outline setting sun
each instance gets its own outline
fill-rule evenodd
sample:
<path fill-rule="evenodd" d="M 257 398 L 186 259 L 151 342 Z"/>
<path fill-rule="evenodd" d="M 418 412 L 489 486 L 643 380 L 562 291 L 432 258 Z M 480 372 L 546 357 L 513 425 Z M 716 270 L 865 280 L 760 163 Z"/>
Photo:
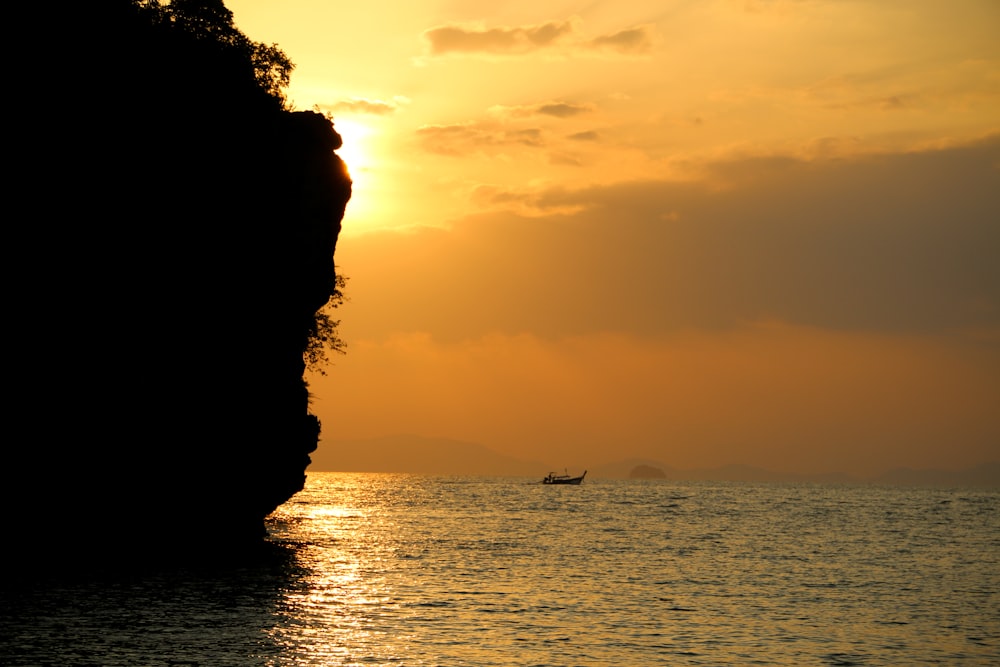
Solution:
<path fill-rule="evenodd" d="M 347 119 L 333 118 L 334 127 L 341 136 L 344 142 L 341 148 L 337 150 L 337 154 L 345 161 L 352 176 L 356 181 L 358 173 L 370 169 L 372 165 L 369 142 L 372 132 L 371 128 L 359 122 Z"/>
<path fill-rule="evenodd" d="M 343 139 L 343 146 L 336 152 L 346 164 L 353 182 L 351 199 L 348 205 L 350 219 L 345 226 L 344 232 L 348 234 L 359 231 L 365 231 L 375 224 L 380 212 L 374 195 L 377 176 L 377 162 L 372 143 L 372 128 L 356 120 L 333 117 L 334 127 Z"/>

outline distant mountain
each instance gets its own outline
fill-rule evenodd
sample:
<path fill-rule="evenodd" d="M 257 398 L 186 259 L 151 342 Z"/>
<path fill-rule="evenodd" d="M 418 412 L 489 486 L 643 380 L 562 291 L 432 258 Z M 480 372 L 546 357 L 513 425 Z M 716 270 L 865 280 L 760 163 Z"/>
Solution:
<path fill-rule="evenodd" d="M 802 474 L 777 472 L 742 464 L 733 464 L 712 468 L 688 469 L 676 469 L 658 461 L 643 459 L 629 459 L 594 468 L 595 477 L 621 479 L 634 477 L 633 471 L 637 469 L 653 469 L 663 472 L 665 479 L 683 481 L 736 481 L 759 482 L 786 482 L 807 481 L 833 483 L 854 481 L 847 473 Z"/>
<path fill-rule="evenodd" d="M 444 438 L 436 438 L 411 435 L 396 435 L 367 439 L 325 439 L 313 455 L 309 471 L 382 472 L 444 475 L 508 476 L 541 477 L 550 470 L 561 471 L 563 467 L 540 461 L 527 461 L 503 455 L 480 444 Z M 844 472 L 816 473 L 798 473 L 778 472 L 743 464 L 732 464 L 713 468 L 677 469 L 656 460 L 634 458 L 603 464 L 581 463 L 581 469 L 589 468 L 587 480 L 635 478 L 635 470 L 663 472 L 663 479 L 681 481 L 798 482 L 939 486 L 963 486 L 1000 487 L 1000 463 L 989 463 L 958 471 L 895 469 L 874 477 L 857 477 Z"/>
<path fill-rule="evenodd" d="M 776 482 L 798 482 L 843 483 L 855 481 L 848 473 L 839 472 L 804 474 L 772 471 L 743 464 L 732 464 L 721 467 L 708 469 L 697 469 L 685 471 L 690 479 L 696 479 L 720 481 Z"/>
<path fill-rule="evenodd" d="M 988 463 L 957 471 L 898 468 L 874 477 L 857 477 L 844 472 L 816 473 L 797 473 L 777 472 L 742 464 L 734 464 L 713 468 L 690 469 L 680 470 L 655 461 L 631 459 L 595 468 L 593 477 L 616 478 L 629 478 L 631 471 L 637 468 L 651 468 L 663 471 L 666 479 L 682 481 L 798 482 L 833 483 L 864 483 L 896 485 L 1000 487 L 1000 463 Z"/>
<path fill-rule="evenodd" d="M 479 444 L 443 438 L 433 438 L 410 435 L 396 435 L 369 439 L 345 440 L 323 440 L 311 457 L 313 462 L 308 469 L 312 471 L 379 472 L 450 475 L 523 476 L 541 477 L 552 468 L 544 463 L 521 460 L 503 455 Z"/>
<path fill-rule="evenodd" d="M 877 483 L 897 485 L 974 486 L 1000 487 L 1000 462 L 992 462 L 957 471 L 946 471 L 927 469 L 896 468 L 870 480 Z"/>

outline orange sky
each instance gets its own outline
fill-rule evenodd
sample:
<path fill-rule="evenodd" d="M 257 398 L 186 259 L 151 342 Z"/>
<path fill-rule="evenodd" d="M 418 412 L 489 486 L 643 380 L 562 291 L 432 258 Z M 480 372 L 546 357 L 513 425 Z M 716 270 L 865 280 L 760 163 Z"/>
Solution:
<path fill-rule="evenodd" d="M 410 433 L 474 441 L 502 453 L 576 469 L 639 456 L 681 468 L 743 463 L 792 472 L 873 472 L 896 466 L 957 468 L 1000 458 L 1000 71 L 1000 5 L 991 0 L 943 3 L 917 0 L 736 0 L 575 2 L 365 2 L 227 0 L 239 26 L 254 39 L 279 44 L 297 65 L 288 96 L 298 109 L 319 108 L 333 115 L 355 183 L 336 260 L 349 281 L 340 315 L 349 353 L 310 382 L 326 440 Z"/>

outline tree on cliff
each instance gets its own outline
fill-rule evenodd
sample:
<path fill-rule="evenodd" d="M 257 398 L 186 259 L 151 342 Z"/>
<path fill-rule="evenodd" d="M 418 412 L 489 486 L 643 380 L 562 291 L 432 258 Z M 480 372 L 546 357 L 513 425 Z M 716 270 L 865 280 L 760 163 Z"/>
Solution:
<path fill-rule="evenodd" d="M 284 89 L 289 84 L 294 65 L 286 54 L 275 44 L 267 44 L 251 40 L 235 26 L 232 11 L 226 8 L 222 0 L 173 0 L 165 5 L 156 0 L 131 0 L 133 6 L 141 16 L 153 24 L 170 28 L 175 34 L 179 33 L 210 46 L 239 66 L 245 67 L 260 89 L 285 104 Z"/>
<path fill-rule="evenodd" d="M 336 280 L 336 286 L 332 293 L 328 302 L 321 310 L 317 311 L 309 330 L 309 336 L 306 348 L 304 352 L 304 358 L 308 369 L 325 375 L 324 364 L 328 362 L 328 352 L 333 352 L 339 354 L 346 354 L 346 344 L 340 336 L 338 331 L 340 320 L 334 320 L 331 311 L 343 304 L 345 297 L 343 292 L 347 278 L 337 273 Z"/>

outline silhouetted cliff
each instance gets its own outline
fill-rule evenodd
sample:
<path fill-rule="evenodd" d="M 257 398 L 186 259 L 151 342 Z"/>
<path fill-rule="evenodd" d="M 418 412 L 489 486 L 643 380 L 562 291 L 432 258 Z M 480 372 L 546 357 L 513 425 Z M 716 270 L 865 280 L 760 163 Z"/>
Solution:
<path fill-rule="evenodd" d="M 328 120 L 317 113 L 288 111 L 280 93 L 292 66 L 277 48 L 251 42 L 238 32 L 221 0 L 176 0 L 167 7 L 154 2 L 114 0 L 82 7 L 40 8 L 20 23 L 46 37 L 30 53 L 25 97 L 10 130 L 14 137 L 8 284 L 12 328 L 9 442 L 5 452 L 6 507 L 24 549 L 48 548 L 53 541 L 75 550 L 229 542 L 260 538 L 264 517 L 302 487 L 309 454 L 316 446 L 320 424 L 308 411 L 302 355 L 315 312 L 324 305 L 335 286 L 333 255 L 352 182 L 335 151 L 341 140 Z"/>

